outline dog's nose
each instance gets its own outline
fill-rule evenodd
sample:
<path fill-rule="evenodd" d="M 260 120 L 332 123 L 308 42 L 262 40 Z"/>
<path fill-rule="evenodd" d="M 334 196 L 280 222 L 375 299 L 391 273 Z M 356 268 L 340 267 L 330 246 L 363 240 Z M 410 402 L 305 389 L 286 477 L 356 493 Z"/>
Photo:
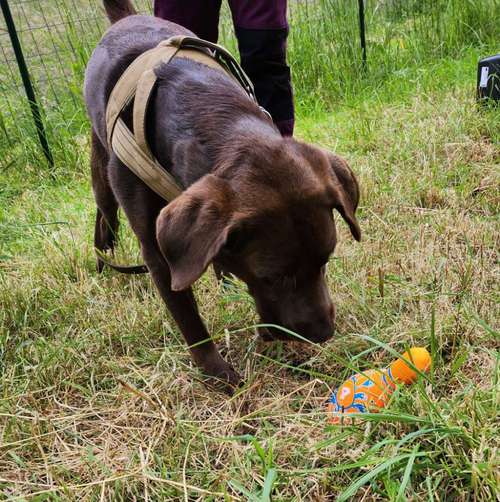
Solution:
<path fill-rule="evenodd" d="M 328 340 L 333 337 L 335 329 L 333 323 L 332 324 L 332 325 L 325 328 L 314 331 L 310 337 L 308 338 L 313 342 L 318 343 L 322 343 L 327 341 Z"/>
<path fill-rule="evenodd" d="M 293 331 L 297 333 L 301 336 L 312 342 L 316 343 L 320 343 L 324 342 L 328 340 L 333 336 L 335 329 L 334 320 L 331 318 L 322 322 L 305 323 L 301 323 L 297 325 Z"/>
<path fill-rule="evenodd" d="M 307 338 L 316 343 L 321 343 L 326 341 L 333 337 L 335 330 L 335 322 L 336 312 L 335 307 L 333 303 L 331 303 L 327 314 L 325 320 L 317 321 L 309 326 L 309 335 Z"/>

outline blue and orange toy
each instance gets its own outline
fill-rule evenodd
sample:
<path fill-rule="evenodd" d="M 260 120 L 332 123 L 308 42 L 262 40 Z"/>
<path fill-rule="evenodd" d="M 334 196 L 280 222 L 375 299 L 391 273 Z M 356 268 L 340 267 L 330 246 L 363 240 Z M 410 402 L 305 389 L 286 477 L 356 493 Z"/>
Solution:
<path fill-rule="evenodd" d="M 332 395 L 328 404 L 329 422 L 333 424 L 350 423 L 352 418 L 347 415 L 369 412 L 376 412 L 386 405 L 393 391 L 398 383 L 411 384 L 417 379 L 418 373 L 407 363 L 409 362 L 422 373 L 429 370 L 431 362 L 431 356 L 425 348 L 415 347 L 404 353 L 402 357 L 393 362 L 389 367 L 382 369 L 372 369 L 356 374 L 343 383 Z"/>

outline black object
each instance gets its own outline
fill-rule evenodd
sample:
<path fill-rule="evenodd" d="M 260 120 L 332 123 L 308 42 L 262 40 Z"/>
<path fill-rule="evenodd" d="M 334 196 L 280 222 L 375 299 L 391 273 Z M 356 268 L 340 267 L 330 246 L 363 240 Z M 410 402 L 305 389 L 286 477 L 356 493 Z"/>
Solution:
<path fill-rule="evenodd" d="M 500 101 L 500 54 L 482 59 L 478 62 L 477 84 L 477 96 L 478 100 L 491 99 L 491 100 Z"/>
<path fill-rule="evenodd" d="M 16 29 L 9 5 L 7 0 L 0 0 L 0 4 L 10 37 L 12 46 L 14 51 L 28 101 L 30 105 L 32 115 L 43 152 L 50 166 L 54 165 L 53 158 L 47 140 L 46 134 L 41 116 L 40 110 L 30 78 Z"/>
<path fill-rule="evenodd" d="M 365 31 L 365 21 L 364 4 L 364 0 L 358 0 L 359 14 L 360 38 L 362 53 L 363 68 L 366 69 L 367 63 L 366 42 Z"/>
<path fill-rule="evenodd" d="M 288 29 L 259 30 L 235 27 L 242 67 L 254 84 L 258 103 L 268 111 L 279 128 L 280 123 L 294 121 L 294 112 L 290 70 L 286 61 L 286 42 L 288 34 Z"/>

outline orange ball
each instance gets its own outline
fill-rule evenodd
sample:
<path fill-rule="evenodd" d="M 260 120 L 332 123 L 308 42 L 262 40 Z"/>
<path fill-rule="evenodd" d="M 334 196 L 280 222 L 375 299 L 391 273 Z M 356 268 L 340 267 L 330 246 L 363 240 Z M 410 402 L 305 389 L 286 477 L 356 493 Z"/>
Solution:
<path fill-rule="evenodd" d="M 428 351 L 422 347 L 415 347 L 404 353 L 402 357 L 391 364 L 389 368 L 390 374 L 394 380 L 408 384 L 410 384 L 416 381 L 418 373 L 408 365 L 408 361 L 412 363 L 416 368 L 422 372 L 426 372 L 430 368 L 431 362 L 431 357 Z"/>
<path fill-rule="evenodd" d="M 350 423 L 354 414 L 377 411 L 386 405 L 398 382 L 408 384 L 413 383 L 417 378 L 418 373 L 409 366 L 409 362 L 420 371 L 425 373 L 430 368 L 431 360 L 430 354 L 425 348 L 415 347 L 404 353 L 402 357 L 394 362 L 387 369 L 372 369 L 352 376 L 341 385 L 332 395 L 328 404 L 329 419 L 330 423 L 337 424 L 341 422 L 341 416 L 344 423 Z M 352 416 L 347 418 L 347 414 Z"/>

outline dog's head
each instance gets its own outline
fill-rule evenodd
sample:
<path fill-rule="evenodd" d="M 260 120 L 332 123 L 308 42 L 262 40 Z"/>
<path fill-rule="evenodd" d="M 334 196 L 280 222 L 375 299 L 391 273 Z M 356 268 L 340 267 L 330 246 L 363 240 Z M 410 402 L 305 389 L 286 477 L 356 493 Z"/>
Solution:
<path fill-rule="evenodd" d="M 279 325 L 315 342 L 325 341 L 333 335 L 335 311 L 325 281 L 325 267 L 336 245 L 336 233 L 332 210 L 336 209 L 347 223 L 354 238 L 360 241 L 361 233 L 355 214 L 359 199 L 359 189 L 355 176 L 345 161 L 332 153 L 288 138 L 280 142 L 279 147 L 271 145 L 251 151 L 240 151 L 214 174 L 205 175 L 160 212 L 157 222 L 157 241 L 170 267 L 172 290 L 183 290 L 192 285 L 213 261 L 245 282 L 255 300 L 262 323 Z M 288 338 L 284 331 L 271 328 L 263 331 L 265 338 Z"/>

